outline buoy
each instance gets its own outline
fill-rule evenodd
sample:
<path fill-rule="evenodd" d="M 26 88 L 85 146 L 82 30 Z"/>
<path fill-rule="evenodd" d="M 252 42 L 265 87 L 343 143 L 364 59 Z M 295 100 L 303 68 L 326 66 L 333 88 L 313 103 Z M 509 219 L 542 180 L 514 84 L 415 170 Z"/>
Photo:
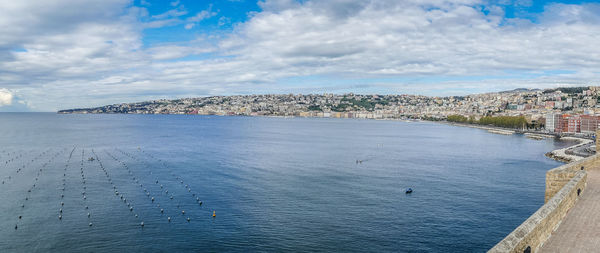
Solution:
<path fill-rule="evenodd" d="M 216 211 L 213 211 L 213 213 L 212 217 L 216 217 Z"/>

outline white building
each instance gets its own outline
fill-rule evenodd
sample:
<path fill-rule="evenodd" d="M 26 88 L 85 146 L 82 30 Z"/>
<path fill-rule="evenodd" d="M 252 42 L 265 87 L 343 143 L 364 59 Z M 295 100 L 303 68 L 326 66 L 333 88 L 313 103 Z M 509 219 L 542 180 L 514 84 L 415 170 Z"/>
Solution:
<path fill-rule="evenodd" d="M 550 132 L 554 132 L 557 127 L 559 127 L 560 114 L 554 113 L 550 113 L 546 115 L 546 121 L 545 126 L 546 130 Z"/>

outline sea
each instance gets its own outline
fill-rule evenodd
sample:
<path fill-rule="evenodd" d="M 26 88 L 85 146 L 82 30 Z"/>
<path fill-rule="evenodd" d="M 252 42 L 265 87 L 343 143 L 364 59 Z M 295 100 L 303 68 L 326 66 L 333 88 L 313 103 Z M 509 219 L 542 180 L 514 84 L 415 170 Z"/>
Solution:
<path fill-rule="evenodd" d="M 497 135 L 484 130 L 436 123 L 347 119 L 172 115 L 0 113 L 0 252 L 486 252 L 544 204 L 545 172 L 562 164 L 543 156 L 547 152 L 571 144 L 552 139 L 532 140 L 520 135 Z M 407 195 L 407 187 L 414 191 Z"/>

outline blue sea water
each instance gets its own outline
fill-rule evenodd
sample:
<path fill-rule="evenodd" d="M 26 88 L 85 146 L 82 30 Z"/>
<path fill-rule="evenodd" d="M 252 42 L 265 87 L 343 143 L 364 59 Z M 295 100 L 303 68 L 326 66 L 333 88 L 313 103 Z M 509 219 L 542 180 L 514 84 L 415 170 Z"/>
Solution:
<path fill-rule="evenodd" d="M 545 157 L 543 153 L 568 144 L 552 140 L 530 140 L 521 135 L 503 136 L 476 129 L 450 126 L 438 123 L 334 119 L 238 117 L 175 115 L 62 115 L 46 113 L 1 113 L 0 118 L 0 219 L 0 252 L 284 252 L 483 252 L 497 243 L 543 204 L 545 171 L 561 164 Z M 412 194 L 404 194 L 407 186 L 415 190 Z"/>

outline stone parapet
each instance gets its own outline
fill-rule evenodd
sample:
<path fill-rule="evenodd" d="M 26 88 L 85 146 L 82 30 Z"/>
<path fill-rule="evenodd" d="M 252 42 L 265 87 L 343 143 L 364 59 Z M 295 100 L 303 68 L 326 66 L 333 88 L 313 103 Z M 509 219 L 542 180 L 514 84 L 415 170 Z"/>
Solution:
<path fill-rule="evenodd" d="M 586 170 L 598 167 L 599 159 L 597 155 L 582 160 L 555 168 L 546 173 L 546 181 L 545 204 L 540 208 L 524 222 L 506 237 L 487 252 L 536 252 L 550 236 L 552 232 L 556 229 L 568 212 L 575 204 L 580 194 L 584 191 L 587 180 L 587 174 Z"/>

